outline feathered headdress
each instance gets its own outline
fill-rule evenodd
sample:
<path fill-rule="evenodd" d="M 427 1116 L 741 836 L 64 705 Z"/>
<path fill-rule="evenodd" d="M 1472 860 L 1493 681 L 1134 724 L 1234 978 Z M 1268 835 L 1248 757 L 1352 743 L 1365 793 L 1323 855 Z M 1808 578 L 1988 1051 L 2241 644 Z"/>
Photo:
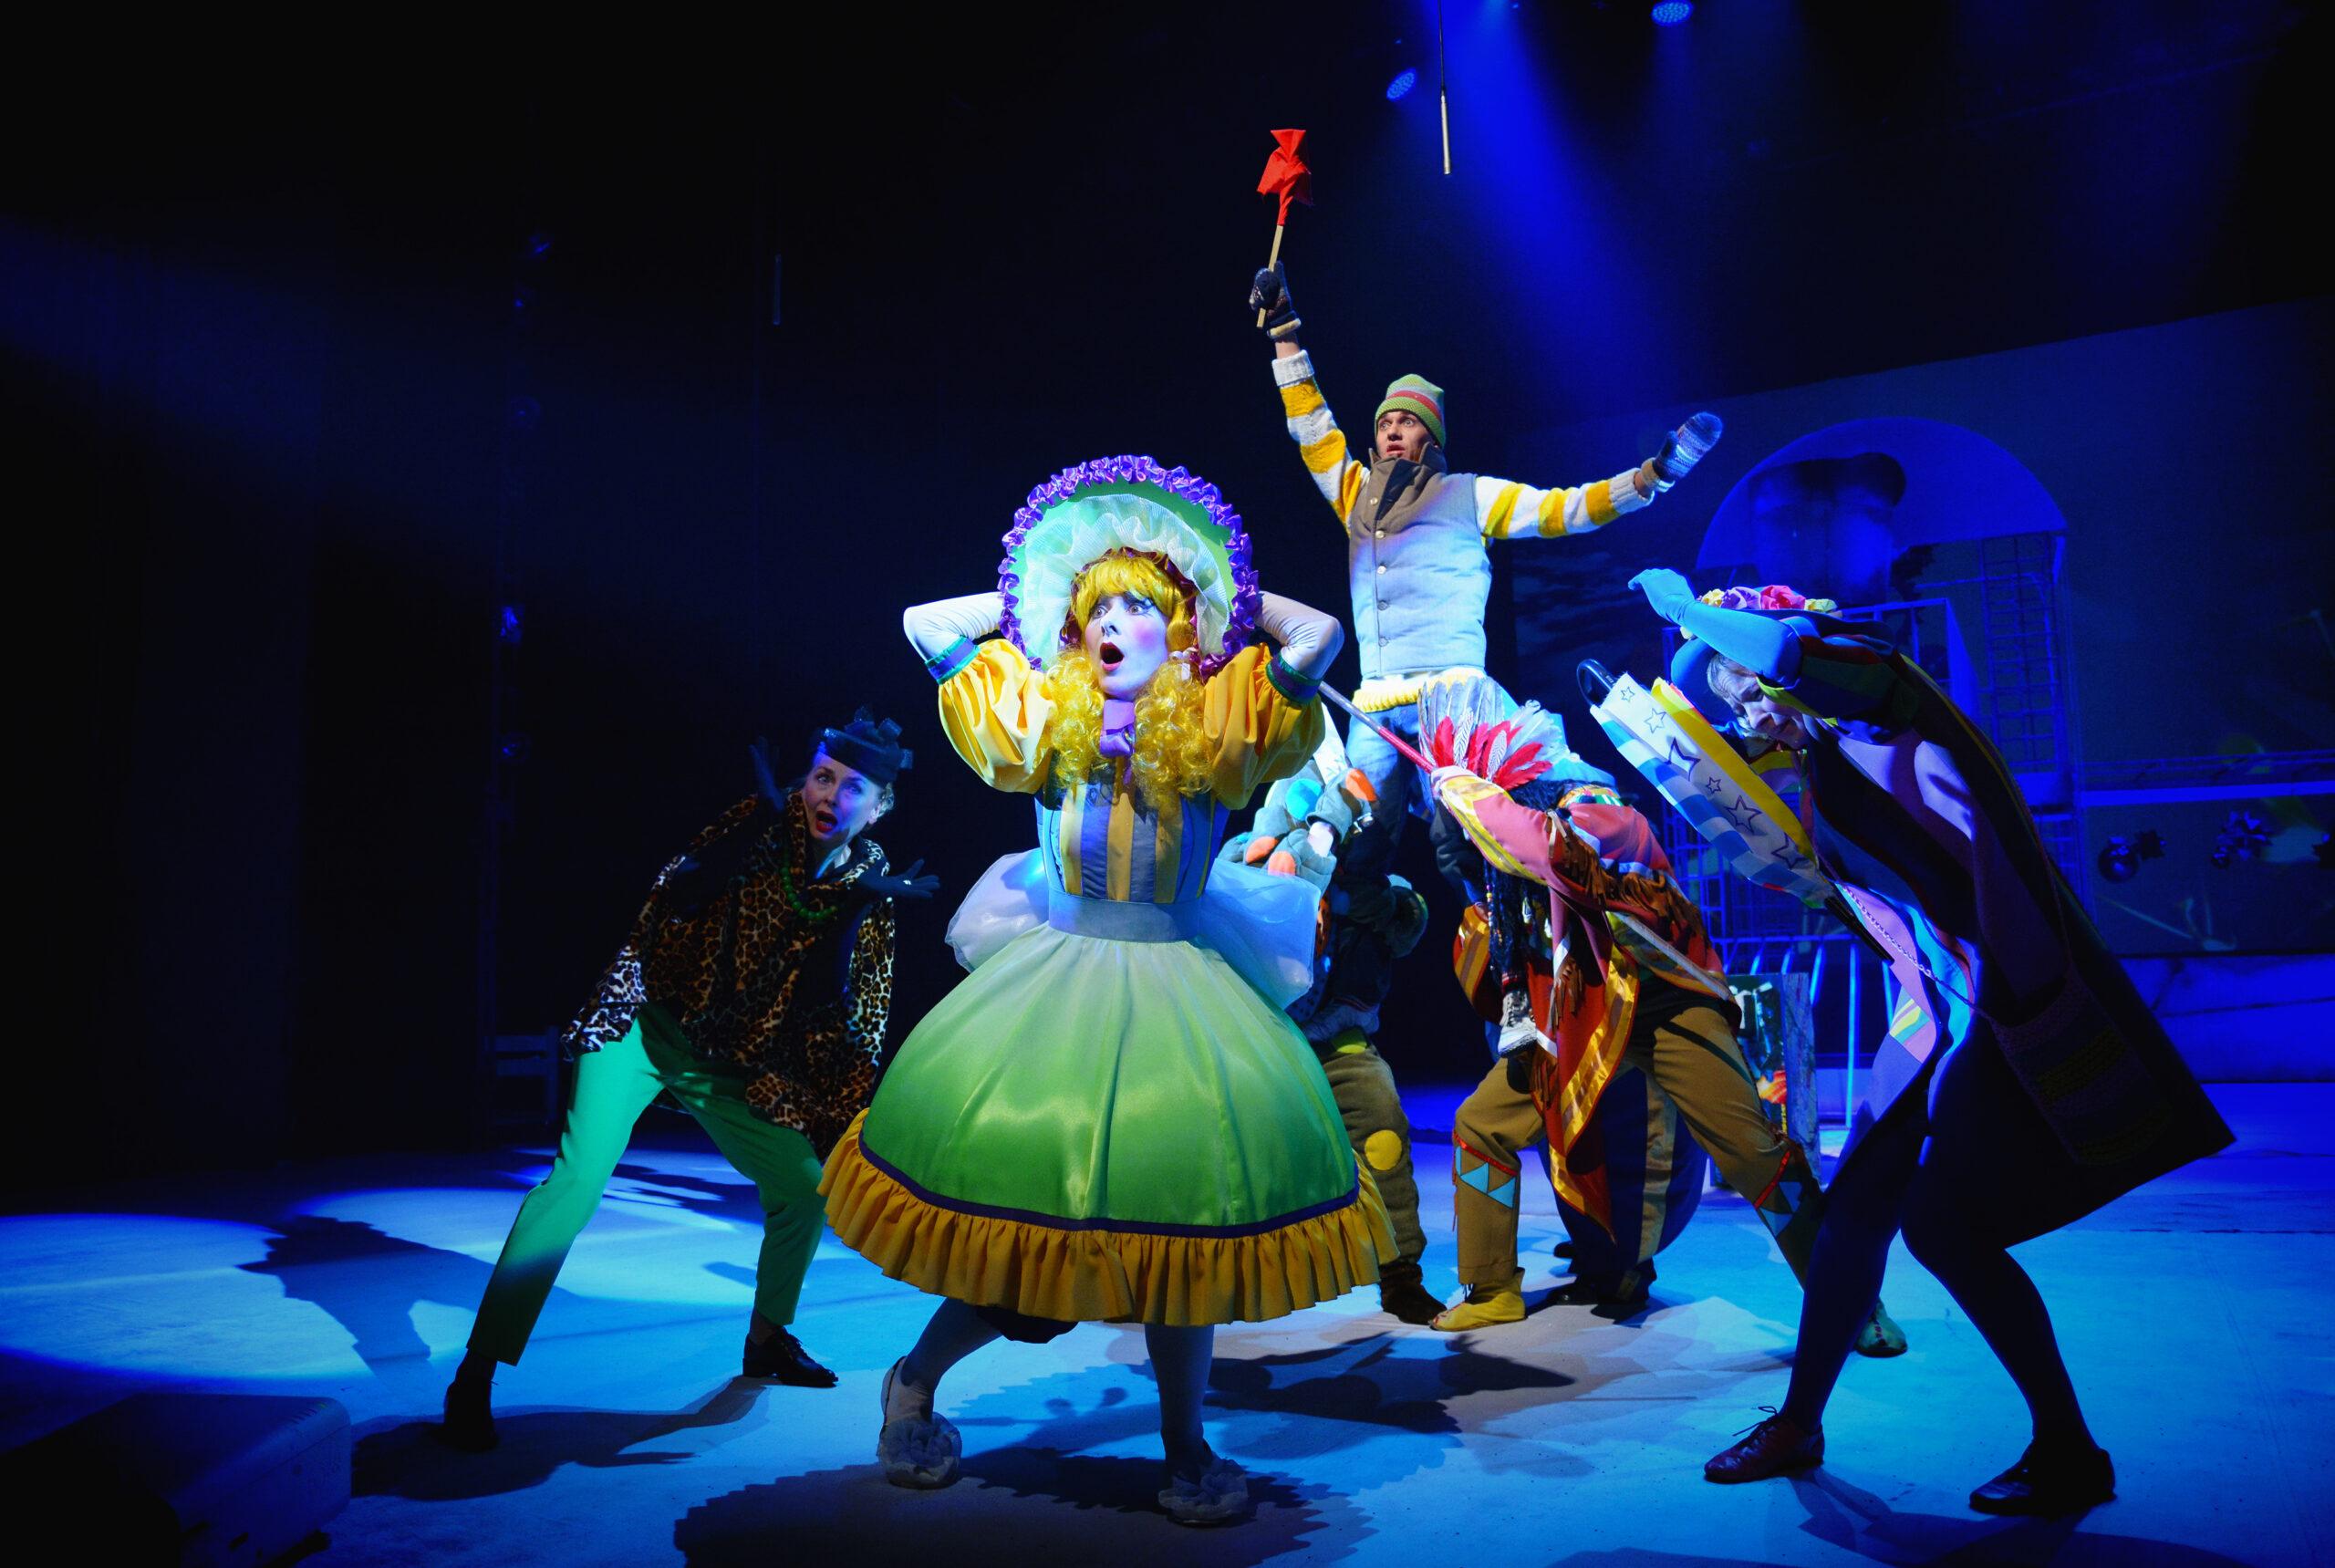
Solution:
<path fill-rule="evenodd" d="M 1529 784 L 1614 783 L 1612 774 L 1587 763 L 1567 746 L 1561 718 L 1531 701 L 1520 705 L 1489 677 L 1470 675 L 1436 679 L 1420 691 L 1417 717 L 1423 750 L 1437 766 L 1458 765 L 1511 792 Z"/>

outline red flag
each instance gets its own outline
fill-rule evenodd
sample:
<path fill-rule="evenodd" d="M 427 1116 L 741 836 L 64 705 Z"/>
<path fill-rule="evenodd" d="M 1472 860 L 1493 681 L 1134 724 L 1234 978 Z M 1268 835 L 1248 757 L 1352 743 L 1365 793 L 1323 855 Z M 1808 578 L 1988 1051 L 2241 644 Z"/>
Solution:
<path fill-rule="evenodd" d="M 1306 132 L 1302 130 L 1275 130 L 1271 132 L 1277 144 L 1267 163 L 1258 187 L 1259 193 L 1279 197 L 1277 223 L 1284 224 L 1293 201 L 1312 204 L 1310 191 L 1311 171 L 1299 152 Z"/>

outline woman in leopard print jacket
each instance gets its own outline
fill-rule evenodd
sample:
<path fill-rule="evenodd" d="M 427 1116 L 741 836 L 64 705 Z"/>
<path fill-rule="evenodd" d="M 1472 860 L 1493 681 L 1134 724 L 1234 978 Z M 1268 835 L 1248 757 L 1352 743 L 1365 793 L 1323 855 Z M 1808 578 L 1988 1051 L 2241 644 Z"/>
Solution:
<path fill-rule="evenodd" d="M 758 744 L 753 753 L 763 789 L 728 810 L 660 871 L 630 934 L 565 1038 L 577 1060 L 575 1091 L 551 1171 L 524 1201 L 482 1303 L 464 1361 L 446 1396 L 445 1440 L 460 1449 L 487 1449 L 495 1443 L 489 1393 L 494 1365 L 517 1363 L 571 1244 L 595 1210 L 639 1115 L 660 1091 L 672 1094 L 759 1191 L 765 1219 L 743 1373 L 805 1386 L 832 1386 L 835 1380 L 787 1331 L 825 1218 L 818 1183 L 823 1158 L 872 1095 L 890 1001 L 895 898 L 929 898 L 939 884 L 914 867 L 893 877 L 882 849 L 861 834 L 893 805 L 895 778 L 911 763 L 895 724 L 861 710 L 851 724 L 820 733 L 805 776 L 782 793 Z"/>

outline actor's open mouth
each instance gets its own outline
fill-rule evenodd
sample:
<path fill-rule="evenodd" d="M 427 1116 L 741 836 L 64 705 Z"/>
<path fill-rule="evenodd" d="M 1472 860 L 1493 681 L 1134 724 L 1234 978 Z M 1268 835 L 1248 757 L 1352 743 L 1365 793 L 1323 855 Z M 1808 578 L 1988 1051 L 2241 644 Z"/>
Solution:
<path fill-rule="evenodd" d="M 1121 649 L 1115 642 L 1106 639 L 1101 643 L 1098 652 L 1099 660 L 1105 671 L 1114 670 L 1122 662 L 1124 656 Z"/>
<path fill-rule="evenodd" d="M 814 811 L 811 820 L 815 832 L 822 837 L 831 835 L 836 824 L 836 816 L 831 810 L 820 809 Z"/>

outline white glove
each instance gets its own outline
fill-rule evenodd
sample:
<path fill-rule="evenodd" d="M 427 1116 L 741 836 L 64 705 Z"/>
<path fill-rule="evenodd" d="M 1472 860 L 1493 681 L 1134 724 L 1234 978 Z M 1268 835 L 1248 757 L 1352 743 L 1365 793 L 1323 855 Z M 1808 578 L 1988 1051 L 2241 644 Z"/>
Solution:
<path fill-rule="evenodd" d="M 929 662 L 947 651 L 960 638 L 977 640 L 1001 629 L 1003 612 L 1002 596 L 994 590 L 913 606 L 903 613 L 903 630 L 919 654 Z"/>
<path fill-rule="evenodd" d="M 1317 680 L 1326 672 L 1343 646 L 1344 631 L 1338 621 L 1331 616 L 1279 595 L 1262 593 L 1257 622 L 1261 629 L 1282 645 L 1282 657 L 1290 668 L 1311 680 Z"/>

